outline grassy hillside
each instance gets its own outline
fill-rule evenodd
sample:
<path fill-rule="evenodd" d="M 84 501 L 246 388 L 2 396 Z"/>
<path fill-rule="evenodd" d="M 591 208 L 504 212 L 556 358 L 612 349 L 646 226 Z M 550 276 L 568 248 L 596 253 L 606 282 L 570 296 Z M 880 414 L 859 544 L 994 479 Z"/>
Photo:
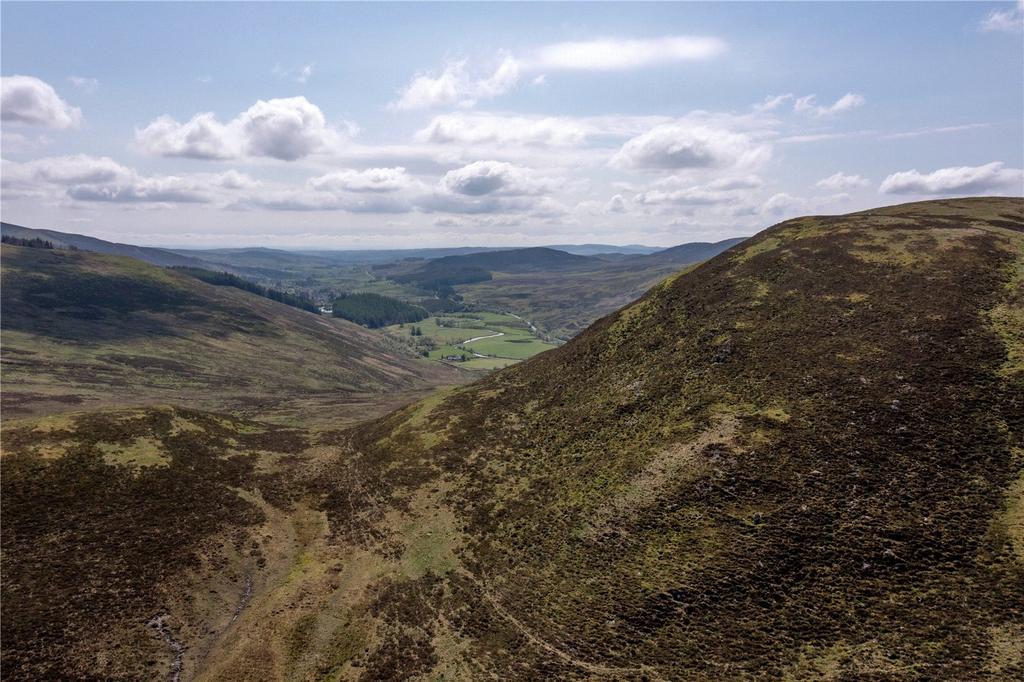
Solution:
<path fill-rule="evenodd" d="M 379 506 L 354 513 L 350 496 L 327 491 L 322 503 L 333 534 L 396 565 L 350 609 L 373 626 L 370 649 L 356 658 L 363 680 L 400 677 L 676 679 L 968 679 L 1017 677 L 1023 670 L 1024 540 L 1020 524 L 1024 478 L 1024 370 L 1021 341 L 1024 294 L 1024 202 L 1005 198 L 919 203 L 852 215 L 791 220 L 664 284 L 562 347 L 438 399 L 402 411 L 350 433 L 351 453 L 340 461 L 324 489 L 333 491 L 355 476 Z M 423 523 L 433 541 L 427 555 L 418 543 Z M 327 646 L 317 633 L 305 646 Z"/>
<path fill-rule="evenodd" d="M 295 398 L 305 400 L 321 397 L 332 400 L 421 388 L 443 381 L 445 370 L 396 354 L 382 345 L 380 337 L 353 324 L 304 312 L 233 288 L 212 286 L 183 274 L 127 258 L 84 252 L 4 246 L 2 253 L 4 407 L 6 416 L 48 413 L 56 409 L 85 409 L 97 406 L 167 403 L 180 403 L 227 409 L 244 408 L 266 410 Z"/>
<path fill-rule="evenodd" d="M 163 249 L 110 242 L 89 236 L 50 230 L 29 228 L 9 223 L 0 223 L 0 231 L 4 235 L 25 239 L 40 239 L 49 241 L 59 248 L 73 248 L 111 255 L 126 256 L 161 266 L 181 266 L 202 267 L 202 261 Z"/>
<path fill-rule="evenodd" d="M 5 420 L 3 452 L 3 662 L 5 679 L 370 680 L 1017 679 L 1024 667 L 1024 200 L 974 199 L 913 204 L 850 215 L 789 220 L 664 283 L 556 349 L 357 426 L 324 422 L 335 407 L 296 411 L 288 426 L 165 405 Z M 47 343 L 69 328 L 58 349 L 82 347 L 80 334 L 106 329 L 111 342 L 135 347 L 138 328 L 161 350 L 209 287 L 151 267 L 131 276 L 137 287 L 58 325 L 49 320 L 66 290 L 35 282 L 68 269 L 16 252 L 13 282 L 36 316 L 14 309 L 34 346 L 71 386 L 82 385 Z M 235 299 L 202 298 L 204 314 L 187 342 L 201 345 L 230 319 L 255 326 L 221 335 L 236 349 L 260 346 L 280 324 L 205 308 L 243 299 L 243 291 Z M 90 256 L 70 269 L 93 291 L 114 290 L 125 263 Z M 320 381 L 305 374 L 319 363 L 297 360 L 271 370 L 284 388 Z M 7 360 L 9 253 L 4 250 L 4 356 Z M 180 395 L 231 394 L 212 382 Z M 239 377 L 268 372 L 247 354 Z M 285 308 L 287 315 L 333 325 L 340 323 Z M 379 364 L 368 345 L 363 362 Z"/>

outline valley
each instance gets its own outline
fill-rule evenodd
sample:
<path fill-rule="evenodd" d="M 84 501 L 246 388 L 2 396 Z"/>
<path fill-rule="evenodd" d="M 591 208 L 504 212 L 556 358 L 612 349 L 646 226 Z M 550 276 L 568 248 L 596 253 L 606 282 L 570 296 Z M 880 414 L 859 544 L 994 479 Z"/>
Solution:
<path fill-rule="evenodd" d="M 640 297 L 559 345 L 540 340 L 527 315 L 461 310 L 373 330 L 124 257 L 3 245 L 3 667 L 9 679 L 510 679 L 1011 678 L 1024 668 L 1020 623 L 1023 592 L 1019 514 L 1024 441 L 1021 325 L 1024 201 L 981 198 L 902 205 L 843 216 L 808 217 L 781 223 L 699 265 L 679 268 Z M 427 339 L 437 346 L 417 358 L 415 341 Z"/>

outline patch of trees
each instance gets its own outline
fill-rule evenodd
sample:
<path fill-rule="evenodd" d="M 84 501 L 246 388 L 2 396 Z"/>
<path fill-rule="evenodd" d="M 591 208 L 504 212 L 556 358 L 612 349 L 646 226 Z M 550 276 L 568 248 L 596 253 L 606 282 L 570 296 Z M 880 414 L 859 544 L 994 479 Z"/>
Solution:
<path fill-rule="evenodd" d="M 0 242 L 11 245 L 33 248 L 52 249 L 56 248 L 53 242 L 36 237 L 32 238 L 20 238 L 9 235 L 1 235 Z"/>
<path fill-rule="evenodd" d="M 419 322 L 429 316 L 424 308 L 382 295 L 370 293 L 354 293 L 343 295 L 333 302 L 333 315 L 371 328 L 375 328 L 394 324 Z"/>
<path fill-rule="evenodd" d="M 227 272 L 220 272 L 185 266 L 174 266 L 173 269 L 215 286 L 227 286 L 239 289 L 294 307 L 316 314 L 320 314 L 319 307 L 312 300 L 307 297 L 262 286 Z"/>

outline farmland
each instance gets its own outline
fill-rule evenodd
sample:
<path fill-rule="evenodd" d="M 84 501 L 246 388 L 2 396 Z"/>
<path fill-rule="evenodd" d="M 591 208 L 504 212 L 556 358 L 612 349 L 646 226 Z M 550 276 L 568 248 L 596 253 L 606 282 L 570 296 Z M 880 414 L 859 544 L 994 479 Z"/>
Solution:
<path fill-rule="evenodd" d="M 384 329 L 393 337 L 412 342 L 431 360 L 456 363 L 464 369 L 489 370 L 505 367 L 557 346 L 538 337 L 527 322 L 511 314 L 488 312 L 467 313 L 451 313 L 433 316 L 413 325 L 393 325 Z M 460 360 L 445 360 L 456 357 Z"/>

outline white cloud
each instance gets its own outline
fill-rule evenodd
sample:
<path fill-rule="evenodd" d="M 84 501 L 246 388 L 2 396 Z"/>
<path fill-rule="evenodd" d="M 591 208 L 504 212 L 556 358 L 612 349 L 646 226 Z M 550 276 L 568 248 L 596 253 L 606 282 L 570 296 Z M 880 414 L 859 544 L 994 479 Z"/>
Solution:
<path fill-rule="evenodd" d="M 100 83 L 98 79 L 89 77 L 73 76 L 68 77 L 68 80 L 73 86 L 86 93 L 89 94 L 95 93 L 99 87 Z"/>
<path fill-rule="evenodd" d="M 835 191 L 870 186 L 870 181 L 862 176 L 854 174 L 852 175 L 845 174 L 840 171 L 828 177 L 820 180 L 816 184 L 817 187 L 828 190 Z"/>
<path fill-rule="evenodd" d="M 726 50 L 726 44 L 718 38 L 697 36 L 670 36 L 653 39 L 604 39 L 555 43 L 541 47 L 527 60 L 527 66 L 532 70 L 560 70 L 619 71 L 683 61 L 702 61 L 718 56 Z"/>
<path fill-rule="evenodd" d="M 475 80 L 468 72 L 466 60 L 449 61 L 439 73 L 427 72 L 417 74 L 410 83 L 402 92 L 398 100 L 390 104 L 389 108 L 396 110 L 406 110 L 423 109 L 454 105 L 470 107 L 476 104 L 477 100 L 494 98 L 510 91 L 518 82 L 521 70 L 519 62 L 510 55 L 506 55 L 491 76 Z"/>
<path fill-rule="evenodd" d="M 791 94 L 781 94 L 783 95 L 767 96 L 762 103 L 755 104 L 753 108 L 757 111 L 764 112 L 775 111 L 783 104 L 793 99 L 795 95 Z"/>
<path fill-rule="evenodd" d="M 260 100 L 247 110 L 227 123 L 221 123 L 212 112 L 197 114 L 185 123 L 180 123 L 168 116 L 161 116 L 142 129 L 136 131 L 136 141 L 147 152 L 161 156 L 224 160 L 249 156 L 292 161 L 337 147 L 346 135 L 338 129 L 327 125 L 324 115 L 317 106 L 302 96 L 282 99 Z"/>
<path fill-rule="evenodd" d="M 763 204 L 761 209 L 763 213 L 777 217 L 794 215 L 803 211 L 806 205 L 806 201 L 800 198 L 784 193 L 777 193 L 772 196 Z"/>
<path fill-rule="evenodd" d="M 288 190 L 273 192 L 265 192 L 245 198 L 228 207 L 235 210 L 266 209 L 276 211 L 293 211 L 297 212 L 322 211 L 357 213 L 397 214 L 409 212 L 412 208 L 408 201 L 403 198 L 377 194 L 354 195 L 345 193 L 341 194 L 300 190 Z"/>
<path fill-rule="evenodd" d="M 476 197 L 487 195 L 500 196 L 524 196 L 545 194 L 551 191 L 551 184 L 547 180 L 536 177 L 530 169 L 498 161 L 478 161 L 448 172 L 443 177 L 440 184 L 443 189 L 452 194 Z"/>
<path fill-rule="evenodd" d="M 108 157 L 95 157 L 84 155 L 47 157 L 23 163 L 4 161 L 3 172 L 3 188 L 5 197 L 22 196 L 56 199 L 63 197 L 78 201 L 125 203 L 206 203 L 216 200 L 221 193 L 257 188 L 261 184 L 249 176 L 234 170 L 218 174 L 190 174 L 159 176 L 144 176 Z"/>
<path fill-rule="evenodd" d="M 309 182 L 310 187 L 316 190 L 336 192 L 368 192 L 383 193 L 394 192 L 408 188 L 413 184 L 413 180 L 402 166 L 391 168 L 371 168 L 360 171 L 347 169 L 312 178 Z"/>
<path fill-rule="evenodd" d="M 696 36 L 671 36 L 651 39 L 604 39 L 555 43 L 540 47 L 525 57 L 518 58 L 508 53 L 501 55 L 499 64 L 489 77 L 471 76 L 465 59 L 449 61 L 440 71 L 419 72 L 388 107 L 394 110 L 411 110 L 450 106 L 473 107 L 480 99 L 490 99 L 508 93 L 519 83 L 523 73 L 551 70 L 619 71 L 683 61 L 707 60 L 724 52 L 727 46 L 719 38 Z M 540 73 L 530 81 L 536 86 L 546 83 L 546 74 Z"/>
<path fill-rule="evenodd" d="M 621 194 L 617 194 L 612 196 L 604 207 L 604 211 L 608 213 L 625 213 L 627 209 L 625 199 Z"/>
<path fill-rule="evenodd" d="M 441 144 L 450 143 L 472 145 L 488 143 L 545 146 L 574 146 L 582 143 L 587 136 L 595 131 L 594 127 L 578 119 L 562 117 L 535 117 L 482 114 L 455 113 L 435 116 L 427 127 L 417 133 L 417 140 Z"/>
<path fill-rule="evenodd" d="M 817 105 L 815 95 L 804 96 L 796 99 L 794 105 L 794 111 L 816 117 L 824 117 L 829 116 L 862 106 L 866 101 L 863 96 L 855 93 L 846 93 L 830 106 Z"/>
<path fill-rule="evenodd" d="M 214 183 L 226 189 L 254 189 L 260 187 L 262 183 L 248 175 L 234 170 L 229 170 L 214 176 Z"/>
<path fill-rule="evenodd" d="M 925 127 L 907 131 L 879 135 L 879 139 L 903 139 L 935 134 L 946 134 L 991 127 L 989 123 L 971 123 L 959 125 Z"/>
<path fill-rule="evenodd" d="M 1024 0 L 1018 0 L 1015 7 L 1005 10 L 991 10 L 980 23 L 979 27 L 982 31 L 991 32 L 1002 32 L 1015 33 L 1024 31 Z"/>
<path fill-rule="evenodd" d="M 42 126 L 58 129 L 64 129 L 80 126 L 82 119 L 81 110 L 70 105 L 60 97 L 51 85 L 35 77 L 16 75 L 0 78 L 0 117 L 5 122 Z"/>
<path fill-rule="evenodd" d="M 764 183 L 760 177 L 756 175 L 747 175 L 743 176 L 727 177 L 717 179 L 708 183 L 706 187 L 713 190 L 727 191 L 757 189 L 763 186 Z"/>
<path fill-rule="evenodd" d="M 185 123 L 180 123 L 166 115 L 157 118 L 141 130 L 136 129 L 135 136 L 136 141 L 147 153 L 169 157 L 182 157 L 200 159 L 227 159 L 239 157 L 243 154 L 243 144 L 237 126 L 221 123 L 212 112 L 198 113 Z"/>
<path fill-rule="evenodd" d="M 926 174 L 913 170 L 894 173 L 885 178 L 879 188 L 880 192 L 888 194 L 941 195 L 983 194 L 1005 190 L 1018 194 L 1024 194 L 1024 170 L 1019 169 L 1005 168 L 1003 162 L 993 162 L 980 166 L 966 166 L 942 168 Z"/>
<path fill-rule="evenodd" d="M 315 63 L 309 63 L 302 66 L 291 68 L 283 68 L 280 64 L 276 64 L 272 70 L 272 74 L 282 79 L 293 81 L 301 84 L 305 84 L 313 74 Z"/>
<path fill-rule="evenodd" d="M 109 183 L 131 178 L 133 171 L 108 157 L 94 157 L 83 155 L 48 157 L 21 163 L 4 161 L 3 187 L 25 186 L 32 183 L 38 183 L 64 185 Z"/>
<path fill-rule="evenodd" d="M 428 108 L 453 104 L 466 97 L 466 90 L 465 61 L 455 61 L 447 64 L 441 73 L 435 76 L 429 73 L 418 74 L 404 90 L 399 99 L 390 106 L 395 109 L 404 110 Z"/>
<path fill-rule="evenodd" d="M 611 160 L 612 166 L 644 170 L 720 169 L 756 166 L 770 158 L 771 152 L 770 146 L 753 140 L 746 134 L 713 127 L 678 122 L 658 126 L 627 141 Z"/>
<path fill-rule="evenodd" d="M 478 98 L 492 98 L 504 94 L 512 89 L 518 82 L 520 75 L 520 66 L 517 60 L 510 55 L 506 55 L 492 76 L 477 83 L 475 95 Z"/>

